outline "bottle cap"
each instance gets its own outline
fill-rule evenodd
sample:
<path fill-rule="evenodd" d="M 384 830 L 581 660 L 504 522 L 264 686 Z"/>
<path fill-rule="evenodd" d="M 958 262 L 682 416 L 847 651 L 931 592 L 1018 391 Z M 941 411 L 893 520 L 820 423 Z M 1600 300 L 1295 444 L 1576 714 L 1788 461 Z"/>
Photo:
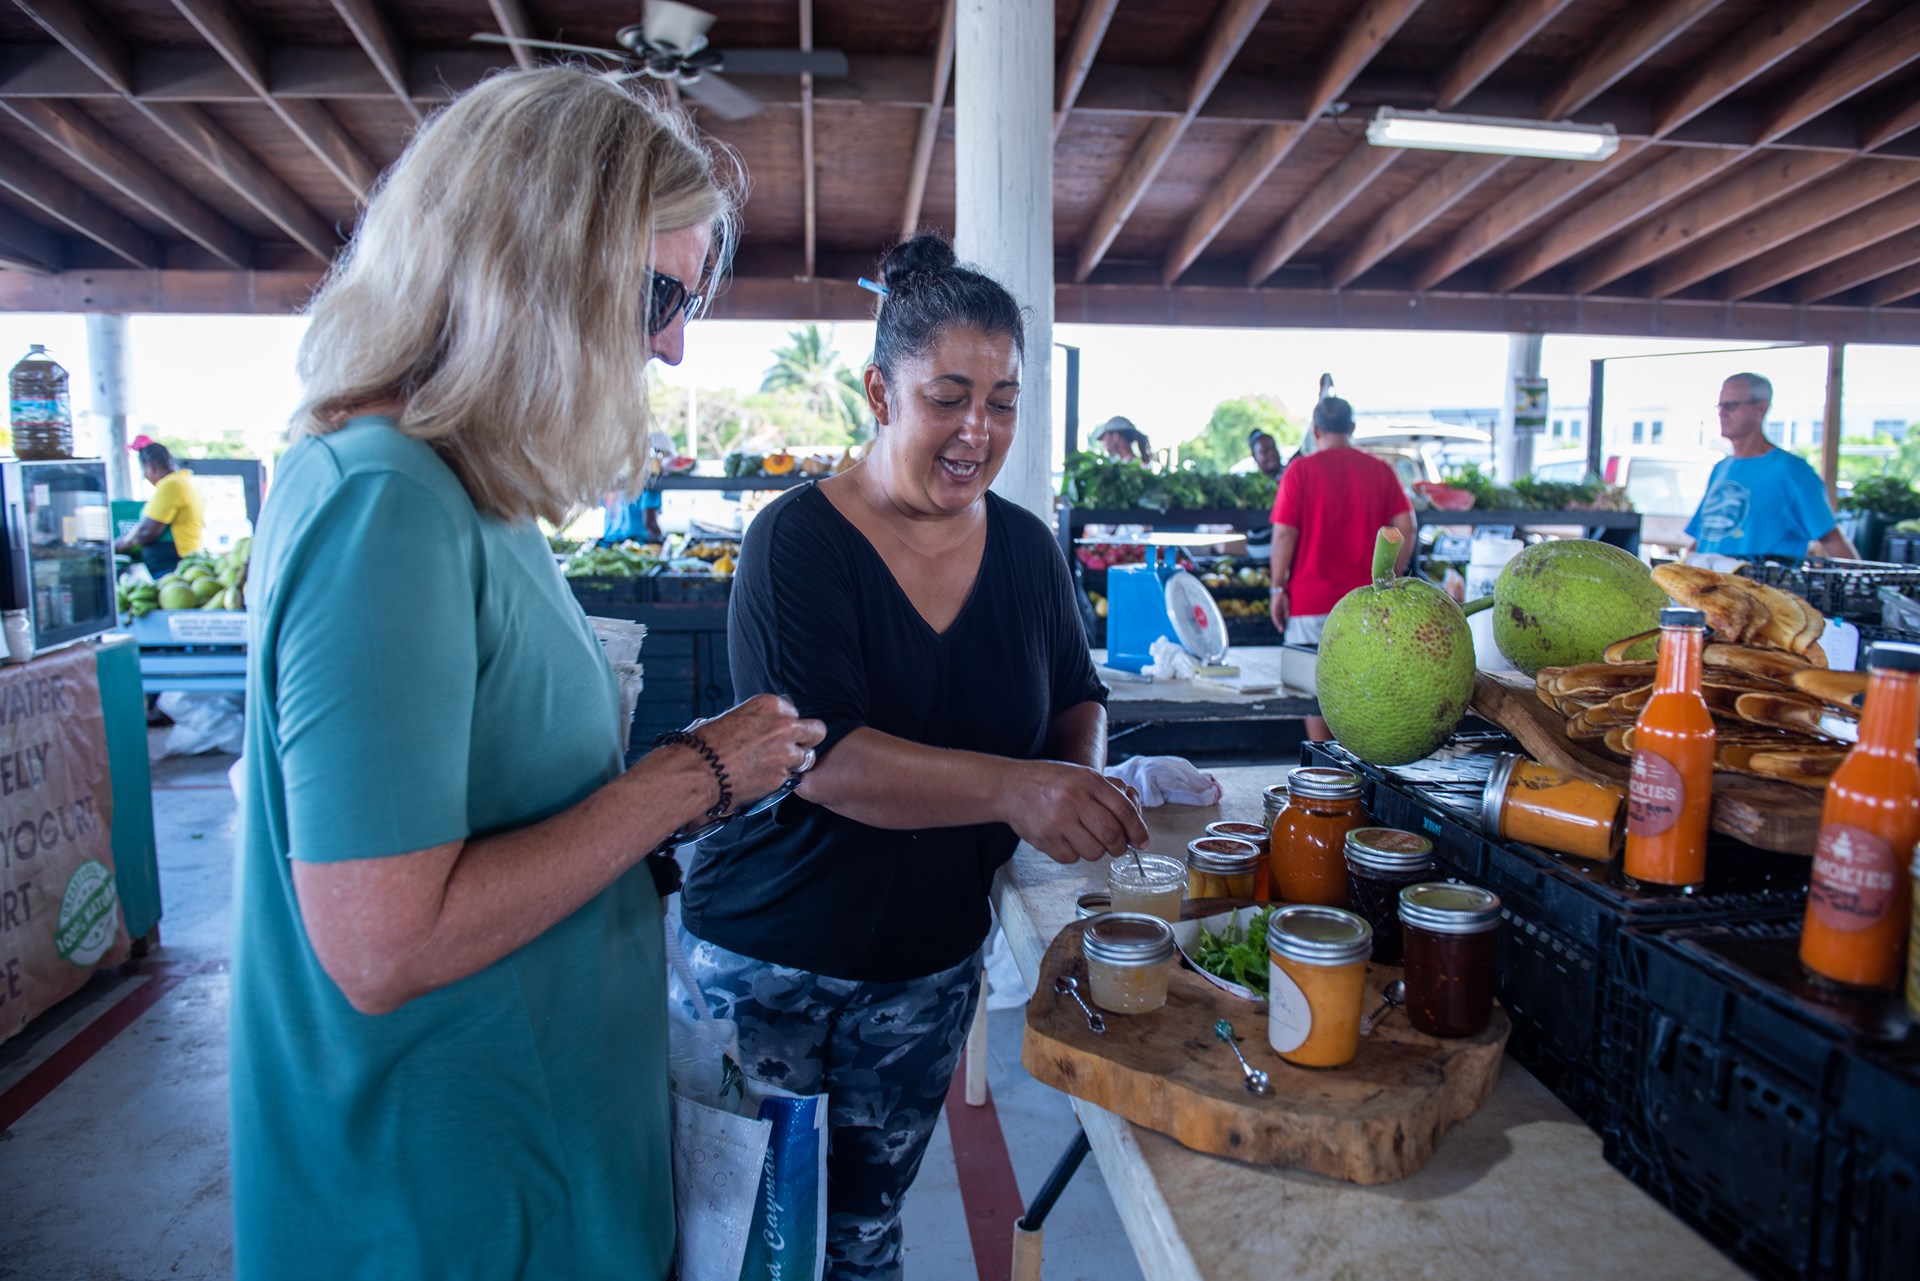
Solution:
<path fill-rule="evenodd" d="M 1659 621 L 1661 627 L 1704 627 L 1706 622 L 1704 612 L 1693 608 L 1669 606 L 1660 610 Z"/>
<path fill-rule="evenodd" d="M 1879 641 L 1868 646 L 1863 664 L 1866 668 L 1904 672 L 1920 672 L 1920 645 L 1908 643 Z"/>

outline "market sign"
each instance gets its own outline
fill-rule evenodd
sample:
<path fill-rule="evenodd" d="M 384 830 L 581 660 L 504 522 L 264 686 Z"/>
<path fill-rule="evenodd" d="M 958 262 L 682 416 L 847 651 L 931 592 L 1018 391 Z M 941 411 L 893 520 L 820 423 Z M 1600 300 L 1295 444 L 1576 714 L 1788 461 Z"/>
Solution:
<path fill-rule="evenodd" d="M 1544 377 L 1515 377 L 1514 418 L 1515 430 L 1523 432 L 1539 432 L 1544 430 L 1548 413 L 1548 383 Z"/>
<path fill-rule="evenodd" d="M 0 1041 L 12 1036 L 36 1016 L 79 988 L 95 967 L 125 960 L 131 950 L 117 893 L 111 842 L 111 786 L 95 656 L 89 647 L 74 647 L 29 663 L 0 666 Z"/>

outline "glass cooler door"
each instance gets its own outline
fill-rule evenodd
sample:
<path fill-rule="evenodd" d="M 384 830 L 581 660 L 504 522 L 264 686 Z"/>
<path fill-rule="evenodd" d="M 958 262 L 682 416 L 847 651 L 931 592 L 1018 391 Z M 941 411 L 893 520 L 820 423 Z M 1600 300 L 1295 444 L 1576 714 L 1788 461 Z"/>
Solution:
<path fill-rule="evenodd" d="M 35 652 L 108 631 L 116 625 L 110 511 L 106 490 L 105 462 L 97 460 L 17 462 L 7 466 L 5 519 L 15 598 L 10 604 L 28 609 L 33 624 Z"/>

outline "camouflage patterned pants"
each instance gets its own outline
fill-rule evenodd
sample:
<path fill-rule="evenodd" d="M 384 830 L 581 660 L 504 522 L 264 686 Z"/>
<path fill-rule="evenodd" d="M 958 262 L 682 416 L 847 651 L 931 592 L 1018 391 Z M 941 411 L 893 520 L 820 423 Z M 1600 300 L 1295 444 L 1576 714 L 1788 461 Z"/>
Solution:
<path fill-rule="evenodd" d="M 827 1281 L 891 1281 L 902 1276 L 901 1204 L 917 1173 L 957 1066 L 979 995 L 980 958 L 977 954 L 951 969 L 904 983 L 868 983 L 834 978 L 747 958 L 698 939 L 681 928 L 681 938 L 692 974 L 716 1016 L 737 1022 L 746 1074 L 799 1094 L 829 1094 Z"/>

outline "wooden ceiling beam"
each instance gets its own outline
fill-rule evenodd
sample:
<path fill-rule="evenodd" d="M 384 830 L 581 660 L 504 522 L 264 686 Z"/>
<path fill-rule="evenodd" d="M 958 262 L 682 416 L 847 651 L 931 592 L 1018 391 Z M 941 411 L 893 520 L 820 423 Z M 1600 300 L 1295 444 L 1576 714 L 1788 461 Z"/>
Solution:
<path fill-rule="evenodd" d="M 1508 4 L 1484 26 L 1462 54 L 1442 76 L 1436 85 L 1435 108 L 1441 110 L 1452 109 L 1571 4 L 1573 0 L 1509 0 Z"/>
<path fill-rule="evenodd" d="M 44 275 L 56 273 L 62 269 L 65 259 L 65 248 L 60 238 L 46 227 L 9 209 L 0 208 L 0 264 L 10 269 Z"/>
<path fill-rule="evenodd" d="M 1136 147 L 1094 219 L 1075 263 L 1074 278 L 1084 282 L 1098 265 L 1171 154 L 1175 146 L 1266 11 L 1270 0 L 1226 0 L 1212 22 L 1200 55 L 1189 74 L 1183 115 L 1170 120 L 1155 120 Z"/>
<path fill-rule="evenodd" d="M 1784 246 L 1744 261 L 1727 274 L 1725 296 L 1737 302 L 1843 259 L 1859 246 L 1876 246 L 1920 225 L 1920 189 L 1908 188 L 1864 208 L 1858 208 L 1796 238 Z"/>
<path fill-rule="evenodd" d="M 1920 228 L 1909 229 L 1879 243 L 1846 255 L 1808 274 L 1792 291 L 1795 301 L 1803 303 L 1818 302 L 1920 264 Z"/>
<path fill-rule="evenodd" d="M 327 109 L 317 101 L 280 99 L 271 92 L 268 75 L 267 46 L 262 37 L 224 0 L 173 0 L 174 6 L 293 133 L 357 199 L 364 199 L 379 171 Z"/>
<path fill-rule="evenodd" d="M 935 146 L 949 88 L 955 55 L 955 0 L 945 0 L 941 27 L 932 68 L 932 83 L 921 115 L 909 176 L 908 190 L 900 224 L 900 239 L 905 240 L 918 230 Z"/>
<path fill-rule="evenodd" d="M 1265 125 L 1259 130 L 1197 210 L 1162 263 L 1162 281 L 1170 285 L 1185 272 L 1282 161 L 1305 131 L 1347 88 L 1412 13 L 1422 0 L 1368 0 L 1344 29 L 1315 82 L 1304 107 L 1302 123 L 1287 122 Z M 1285 229 L 1285 221 L 1273 233 L 1272 242 L 1277 244 Z"/>
<path fill-rule="evenodd" d="M 803 72 L 800 76 L 801 107 L 800 116 L 802 151 L 803 197 L 803 260 L 805 277 L 810 279 L 815 275 L 818 239 L 817 232 L 818 204 L 812 74 Z M 799 49 L 806 50 L 813 49 L 813 0 L 798 0 Z"/>
<path fill-rule="evenodd" d="M 1554 161 L 1506 198 L 1475 216 L 1417 267 L 1412 278 L 1415 289 L 1429 290 L 1459 271 L 1486 256 L 1572 201 L 1611 170 L 1639 152 L 1645 143 L 1625 139 L 1608 162 Z"/>
<path fill-rule="evenodd" d="M 1653 265 L 1644 293 L 1656 299 L 1668 297 L 1832 223 L 1851 212 L 1920 184 L 1920 172 L 1909 166 L 1868 158 L 1848 165 L 1833 176 L 1782 200 L 1777 200 L 1704 241 Z"/>
<path fill-rule="evenodd" d="M 1450 159 L 1431 177 L 1378 218 L 1363 235 L 1339 255 L 1328 282 L 1336 289 L 1345 287 L 1488 181 L 1509 163 L 1510 157 L 1463 153 Z"/>
<path fill-rule="evenodd" d="M 22 8 L 80 61 L 286 233 L 296 243 L 323 262 L 329 262 L 340 241 L 330 226 L 201 108 L 185 103 L 143 101 L 132 96 L 133 55 L 110 25 L 86 5 L 69 0 L 18 0 Z"/>
<path fill-rule="evenodd" d="M 8 146 L 0 145 L 0 185 L 58 222 L 103 247 L 137 268 L 156 268 L 162 260 L 158 246 L 144 230 L 37 161 Z"/>
<path fill-rule="evenodd" d="M 1822 33 L 1863 7 L 1869 0 L 1789 0 L 1742 27 L 1700 66 L 1687 71 L 1680 86 L 1661 102 L 1654 115 L 1653 135 L 1664 136 L 1731 94 Z"/>
<path fill-rule="evenodd" d="M 1920 294 L 1920 266 L 1914 266 L 1891 274 L 1873 284 L 1866 294 L 1866 304 L 1871 307 L 1884 307 Z"/>
<path fill-rule="evenodd" d="M 487 0 L 500 34 L 522 41 L 538 38 L 530 22 L 522 0 Z M 534 50 L 522 44 L 508 46 L 521 70 L 531 70 L 538 64 Z"/>
<path fill-rule="evenodd" d="M 250 266 L 254 247 L 249 239 L 72 104 L 58 102 L 17 100 L 0 103 L 1 108 L 160 219 L 231 266 L 244 269 Z"/>
<path fill-rule="evenodd" d="M 1118 0 L 1087 0 L 1082 6 L 1065 52 L 1060 60 L 1056 78 L 1056 103 L 1053 135 L 1056 141 L 1085 82 L 1118 4 Z"/>
<path fill-rule="evenodd" d="M 1550 121 L 1564 118 L 1628 75 L 1703 17 L 1719 7 L 1723 0 L 1656 0 L 1613 25 L 1542 102 L 1538 117 Z"/>
<path fill-rule="evenodd" d="M 1756 129 L 1756 143 L 1769 143 L 1920 59 L 1920 5 L 1912 5 L 1870 30 L 1833 57 L 1810 78 L 1796 82 L 1796 90 L 1761 115 Z"/>
<path fill-rule="evenodd" d="M 1748 165 L 1702 193 L 1659 211 L 1656 216 L 1577 265 L 1572 274 L 1569 292 L 1583 297 L 1669 254 L 1680 251 L 1759 209 L 1833 173 L 1852 161 L 1850 156 L 1826 153 L 1780 152 L 1766 155 L 1760 163 Z"/>
<path fill-rule="evenodd" d="M 1246 278 L 1249 287 L 1257 287 L 1288 261 L 1403 153 L 1399 149 L 1375 147 L 1362 138 L 1343 160 L 1305 196 L 1257 252 Z"/>
<path fill-rule="evenodd" d="M 1863 151 L 1872 151 L 1920 128 L 1920 93 L 1909 93 L 1878 104 L 1862 112 L 1859 121 L 1859 145 Z"/>
<path fill-rule="evenodd" d="M 417 124 L 422 118 L 422 113 L 411 97 L 407 76 L 406 52 L 389 16 L 376 0 L 332 0 L 334 8 L 402 107 Z"/>
<path fill-rule="evenodd" d="M 1495 288 L 1504 293 L 1585 251 L 1722 174 L 1745 158 L 1745 152 L 1731 149 L 1717 151 L 1686 149 L 1674 151 L 1627 181 L 1587 203 L 1500 265 L 1493 278 Z"/>

